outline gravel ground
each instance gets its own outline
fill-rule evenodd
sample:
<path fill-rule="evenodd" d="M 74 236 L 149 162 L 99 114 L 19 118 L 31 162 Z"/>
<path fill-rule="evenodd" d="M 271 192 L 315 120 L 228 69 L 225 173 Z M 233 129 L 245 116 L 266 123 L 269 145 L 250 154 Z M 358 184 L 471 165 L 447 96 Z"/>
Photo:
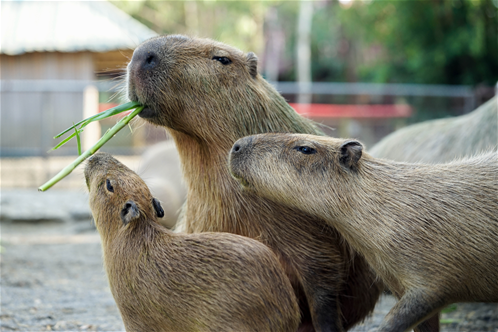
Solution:
<path fill-rule="evenodd" d="M 102 265 L 100 240 L 91 220 L 87 203 L 87 195 L 82 191 L 62 191 L 52 190 L 42 194 L 35 190 L 1 190 L 1 242 L 3 249 L 1 256 L 1 296 L 0 331 L 124 331 L 124 327 L 110 292 Z M 491 331 L 498 332 L 498 304 L 478 304 L 457 304 L 455 311 L 443 315 L 442 331 Z M 374 314 L 366 323 L 356 327 L 354 331 L 373 331 L 390 309 L 395 301 L 391 296 L 384 296 L 377 306 Z"/>

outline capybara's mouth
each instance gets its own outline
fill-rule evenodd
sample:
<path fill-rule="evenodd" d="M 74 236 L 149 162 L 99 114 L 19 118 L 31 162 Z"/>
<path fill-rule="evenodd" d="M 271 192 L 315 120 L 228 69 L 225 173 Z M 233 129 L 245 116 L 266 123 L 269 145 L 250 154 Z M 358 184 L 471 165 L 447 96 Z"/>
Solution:
<path fill-rule="evenodd" d="M 248 188 L 250 185 L 248 181 L 246 179 L 242 178 L 240 179 L 239 180 L 239 181 L 244 188 Z"/>
<path fill-rule="evenodd" d="M 156 117 L 157 113 L 154 110 L 147 106 L 145 106 L 143 110 L 137 115 L 141 117 L 141 118 L 148 119 Z"/>
<path fill-rule="evenodd" d="M 248 181 L 244 178 L 236 173 L 232 171 L 231 170 L 231 174 L 233 178 L 241 184 L 244 188 L 248 188 L 250 185 Z"/>

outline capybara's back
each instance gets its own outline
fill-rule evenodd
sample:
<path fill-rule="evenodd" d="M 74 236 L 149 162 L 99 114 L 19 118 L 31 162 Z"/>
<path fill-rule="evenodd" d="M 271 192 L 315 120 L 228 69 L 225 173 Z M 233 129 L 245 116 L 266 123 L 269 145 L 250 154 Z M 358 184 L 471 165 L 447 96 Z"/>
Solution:
<path fill-rule="evenodd" d="M 472 156 L 484 151 L 496 151 L 498 146 L 498 98 L 495 97 L 471 113 L 458 117 L 428 121 L 406 127 L 387 136 L 368 151 L 373 157 L 409 162 L 441 163 L 451 161 L 458 158 Z"/>
<path fill-rule="evenodd" d="M 291 286 L 276 258 L 269 249 L 257 241 L 231 234 L 211 233 L 194 234 L 190 235 L 178 234 L 172 235 L 155 225 L 147 230 L 140 227 L 130 230 L 129 234 L 123 233 L 109 255 L 113 256 L 105 261 L 113 294 L 129 331 L 170 331 L 174 332 L 207 331 L 262 331 L 289 332 L 296 331 L 299 323 L 299 311 L 296 299 Z M 147 239 L 142 239 L 145 233 Z"/>

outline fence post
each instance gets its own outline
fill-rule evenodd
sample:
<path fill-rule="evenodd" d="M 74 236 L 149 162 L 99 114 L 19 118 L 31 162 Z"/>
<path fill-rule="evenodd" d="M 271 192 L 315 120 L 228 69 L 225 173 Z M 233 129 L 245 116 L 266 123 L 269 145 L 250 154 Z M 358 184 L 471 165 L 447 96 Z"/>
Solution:
<path fill-rule="evenodd" d="M 38 181 L 45 181 L 51 178 L 51 172 L 49 158 L 50 160 L 48 153 L 51 147 L 52 142 L 50 137 L 53 132 L 54 114 L 54 94 L 48 91 L 46 91 L 41 93 L 41 99 L 42 103 L 41 107 L 42 115 L 40 124 L 41 126 L 41 135 L 40 139 L 41 149 L 40 154 L 43 159 L 43 166 L 42 175 L 39 174 L 36 168 L 31 171 L 32 179 L 33 183 L 37 183 Z M 39 178 L 41 175 L 41 180 Z"/>
<path fill-rule="evenodd" d="M 297 103 L 308 105 L 312 102 L 311 85 L 312 78 L 311 75 L 311 43 L 310 39 L 313 16 L 313 1 L 301 0 L 300 3 L 297 30 L 296 61 L 298 86 L 299 86 L 299 92 L 297 100 Z"/>
<path fill-rule="evenodd" d="M 99 99 L 99 93 L 97 87 L 93 85 L 89 85 L 85 87 L 83 95 L 83 118 L 87 118 L 98 113 Z M 101 134 L 101 127 L 99 122 L 95 121 L 86 126 L 82 135 L 82 146 L 85 151 L 92 147 L 100 138 Z"/>

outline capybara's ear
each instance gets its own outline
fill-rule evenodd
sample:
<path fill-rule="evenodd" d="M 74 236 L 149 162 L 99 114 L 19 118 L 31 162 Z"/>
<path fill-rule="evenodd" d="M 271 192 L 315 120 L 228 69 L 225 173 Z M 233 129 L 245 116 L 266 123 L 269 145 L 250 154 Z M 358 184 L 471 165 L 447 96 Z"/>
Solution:
<path fill-rule="evenodd" d="M 256 77 L 258 73 L 257 69 L 258 63 L 258 59 L 256 55 L 252 52 L 248 52 L 246 57 L 247 61 L 247 65 L 249 70 L 250 75 L 254 78 Z"/>
<path fill-rule="evenodd" d="M 130 201 L 126 202 L 120 214 L 123 224 L 126 225 L 132 221 L 132 220 L 136 219 L 140 216 L 140 212 L 135 202 L 130 200 Z"/>
<path fill-rule="evenodd" d="M 156 216 L 159 218 L 162 218 L 164 215 L 164 211 L 159 201 L 155 198 L 153 198 L 152 201 L 153 206 L 156 212 Z"/>
<path fill-rule="evenodd" d="M 354 140 L 350 140 L 343 143 L 340 148 L 340 162 L 344 167 L 349 168 L 355 168 L 362 155 L 363 145 L 359 142 Z"/>

